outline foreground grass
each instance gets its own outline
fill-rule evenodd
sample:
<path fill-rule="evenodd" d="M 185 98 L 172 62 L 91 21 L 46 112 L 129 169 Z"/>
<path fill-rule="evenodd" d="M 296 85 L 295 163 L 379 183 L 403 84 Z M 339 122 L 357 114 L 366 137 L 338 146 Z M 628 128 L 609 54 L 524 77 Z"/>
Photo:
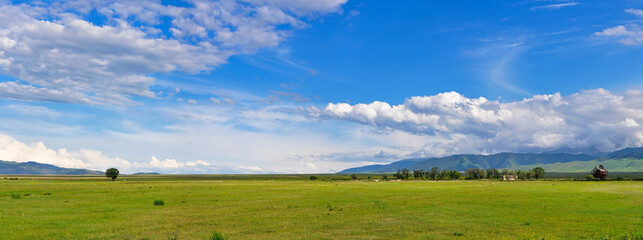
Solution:
<path fill-rule="evenodd" d="M 568 181 L 541 181 L 507 182 L 495 181 L 415 182 L 323 181 L 288 180 L 138 180 L 133 177 L 125 181 L 0 180 L 0 239 L 207 239 L 215 231 L 223 233 L 233 239 L 486 239 L 597 239 L 622 236 L 643 236 L 643 181 L 578 182 Z M 154 205 L 154 200 L 164 200 L 164 205 Z M 22 195 L 18 199 L 11 195 Z"/>

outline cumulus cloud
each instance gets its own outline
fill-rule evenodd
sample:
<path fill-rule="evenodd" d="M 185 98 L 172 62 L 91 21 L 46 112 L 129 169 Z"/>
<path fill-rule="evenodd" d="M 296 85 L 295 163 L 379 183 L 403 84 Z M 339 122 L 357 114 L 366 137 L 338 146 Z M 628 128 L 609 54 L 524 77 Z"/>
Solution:
<path fill-rule="evenodd" d="M 29 144 L 21 142 L 10 136 L 0 133 L 0 159 L 5 160 L 19 162 L 26 162 L 31 161 L 48 164 L 52 164 L 57 166 L 71 168 L 85 168 L 101 170 L 116 166 L 124 168 L 132 168 L 134 164 L 119 157 L 114 158 L 106 156 L 100 151 L 85 149 L 75 151 L 71 151 L 66 149 L 60 149 L 56 150 L 49 148 L 42 142 L 38 142 Z"/>
<path fill-rule="evenodd" d="M 0 71 L 5 75 L 13 77 L 15 81 L 0 83 L 0 97 L 26 101 L 47 101 L 92 104 L 134 104 L 132 97 L 156 97 L 149 89 L 155 80 L 150 74 L 177 71 L 192 73 L 207 71 L 225 62 L 229 56 L 240 53 L 248 53 L 261 48 L 276 46 L 291 35 L 292 30 L 306 26 L 305 19 L 338 11 L 345 0 L 301 1 L 202 1 L 198 0 L 188 1 L 187 6 L 163 5 L 161 1 L 146 0 L 142 1 L 59 1 L 51 3 L 34 2 L 16 5 L 0 1 Z M 92 22 L 96 14 L 107 20 L 103 22 Z"/>
<path fill-rule="evenodd" d="M 193 169 L 208 167 L 211 169 L 215 168 L 212 164 L 201 160 L 184 162 L 173 159 L 160 160 L 153 155 L 149 162 L 133 162 L 117 157 L 111 157 L 107 156 L 100 151 L 88 149 L 70 150 L 62 148 L 57 150 L 47 147 L 43 142 L 27 143 L 22 142 L 8 135 L 0 133 L 0 160 L 20 162 L 28 162 L 30 161 L 58 166 L 68 168 L 78 168 L 99 170 L 103 170 L 112 167 L 116 167 L 125 173 L 131 173 L 144 170 L 149 171 L 173 172 L 177 170 Z"/>
<path fill-rule="evenodd" d="M 611 27 L 595 33 L 596 36 L 607 37 L 615 39 L 618 39 L 619 42 L 626 45 L 639 45 L 643 44 L 643 27 L 635 23 L 631 23 L 633 24 L 622 25 Z M 643 10 L 635 9 L 626 9 L 625 11 L 638 17 L 643 19 Z"/>
<path fill-rule="evenodd" d="M 402 105 L 393 105 L 383 102 L 350 105 L 345 103 L 329 104 L 322 110 L 311 108 L 312 116 L 318 118 L 347 120 L 371 126 L 386 131 L 398 130 L 439 139 L 444 143 L 458 144 L 471 146 L 479 152 L 516 151 L 540 151 L 564 148 L 575 149 L 595 148 L 602 151 L 609 151 L 622 148 L 643 146 L 643 113 L 642 92 L 633 90 L 621 95 L 614 94 L 602 89 L 596 89 L 566 96 L 557 93 L 550 95 L 538 95 L 518 101 L 504 103 L 483 98 L 467 98 L 456 92 L 448 92 L 435 95 L 409 98 Z M 440 148 L 452 148 L 456 146 L 445 145 Z"/>
<path fill-rule="evenodd" d="M 208 166 L 212 165 L 210 163 L 200 160 L 199 160 L 192 162 L 180 162 L 175 159 L 166 159 L 161 161 L 154 156 L 152 156 L 148 166 L 152 168 L 159 168 L 164 169 L 171 168 L 169 169 L 175 168 L 173 169 L 188 167 Z"/>

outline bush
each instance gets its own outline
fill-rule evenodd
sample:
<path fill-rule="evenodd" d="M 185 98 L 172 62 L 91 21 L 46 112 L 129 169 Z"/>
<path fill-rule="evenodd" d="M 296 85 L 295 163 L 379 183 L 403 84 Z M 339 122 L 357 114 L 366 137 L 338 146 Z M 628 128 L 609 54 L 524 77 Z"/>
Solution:
<path fill-rule="evenodd" d="M 355 174 L 351 174 L 351 179 L 353 180 L 357 180 L 358 176 Z"/>
<path fill-rule="evenodd" d="M 224 240 L 228 239 L 227 236 L 224 235 L 220 232 L 216 232 L 216 231 L 211 235 L 210 240 Z"/>
<path fill-rule="evenodd" d="M 154 205 L 158 206 L 162 206 L 164 205 L 164 201 L 162 200 L 155 200 L 154 203 Z"/>
<path fill-rule="evenodd" d="M 387 175 L 383 175 L 382 178 L 382 180 L 388 180 L 388 176 Z"/>
<path fill-rule="evenodd" d="M 20 199 L 22 196 L 19 194 L 12 193 L 11 196 L 12 199 Z"/>
<path fill-rule="evenodd" d="M 315 176 L 310 176 L 310 180 L 317 180 L 317 177 Z"/>

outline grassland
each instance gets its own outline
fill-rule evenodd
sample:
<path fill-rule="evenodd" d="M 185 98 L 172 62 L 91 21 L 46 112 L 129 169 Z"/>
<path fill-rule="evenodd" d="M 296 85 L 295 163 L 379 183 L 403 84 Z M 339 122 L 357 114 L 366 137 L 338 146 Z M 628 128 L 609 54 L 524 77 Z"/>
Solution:
<path fill-rule="evenodd" d="M 387 182 L 336 180 L 347 178 L 339 175 L 317 175 L 322 181 L 303 180 L 304 176 L 291 175 L 273 176 L 267 175 L 247 176 L 241 179 L 230 176 L 127 176 L 114 182 L 98 177 L 39 177 L 19 176 L 17 181 L 0 178 L 0 239 L 207 239 L 217 230 L 233 239 L 543 239 L 598 239 L 643 236 L 643 181 L 525 181 L 515 182 L 487 181 Z M 155 200 L 163 200 L 165 205 L 157 206 L 153 204 Z"/>

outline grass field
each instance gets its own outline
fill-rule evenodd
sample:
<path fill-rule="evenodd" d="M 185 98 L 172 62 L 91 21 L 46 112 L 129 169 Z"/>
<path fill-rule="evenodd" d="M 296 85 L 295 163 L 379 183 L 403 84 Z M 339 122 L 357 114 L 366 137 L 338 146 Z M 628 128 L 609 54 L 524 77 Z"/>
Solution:
<path fill-rule="evenodd" d="M 215 231 L 223 233 L 231 239 L 543 239 L 607 239 L 643 237 L 643 181 L 520 181 L 512 182 L 492 181 L 386 182 L 337 180 L 313 181 L 295 177 L 269 177 L 258 175 L 239 180 L 230 177 L 184 176 L 128 176 L 113 182 L 101 177 L 21 177 L 17 180 L 0 179 L 0 239 L 208 239 Z M 164 205 L 154 205 L 155 200 L 163 200 Z M 333 177 L 317 175 L 325 180 Z"/>

